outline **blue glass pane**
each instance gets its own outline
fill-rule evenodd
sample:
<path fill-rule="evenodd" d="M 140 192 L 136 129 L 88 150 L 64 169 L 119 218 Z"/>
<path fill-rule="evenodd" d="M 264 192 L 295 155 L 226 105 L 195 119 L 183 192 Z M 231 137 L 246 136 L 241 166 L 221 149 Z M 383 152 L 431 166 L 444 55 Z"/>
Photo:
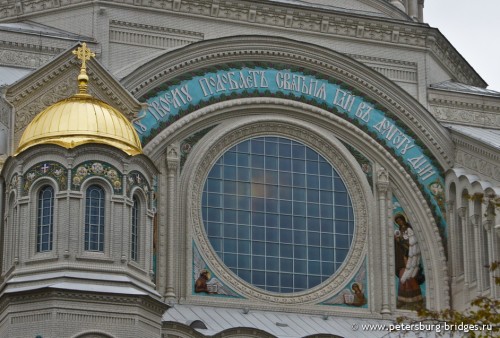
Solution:
<path fill-rule="evenodd" d="M 249 168 L 244 168 L 238 167 L 237 172 L 237 177 L 238 181 L 242 181 L 247 182 L 251 181 L 251 172 Z M 239 194 L 243 193 L 239 191 L 238 191 Z"/>
<path fill-rule="evenodd" d="M 310 261 L 308 267 L 308 273 L 311 274 L 320 275 L 321 273 L 321 263 L 318 261 Z"/>
<path fill-rule="evenodd" d="M 279 174 L 279 183 L 280 185 L 285 187 L 292 186 L 293 182 L 292 183 L 293 178 L 291 173 L 280 171 Z"/>
<path fill-rule="evenodd" d="M 279 258 L 273 257 L 269 257 L 267 258 L 266 259 L 266 267 L 268 271 L 279 271 Z"/>
<path fill-rule="evenodd" d="M 281 260 L 280 258 L 280 271 L 285 272 L 293 272 L 293 260 L 291 259 L 286 259 L 282 258 Z M 292 284 L 287 284 L 284 286 L 292 286 Z M 285 275 L 284 273 L 283 275 Z"/>
<path fill-rule="evenodd" d="M 250 254 L 251 250 L 251 241 L 245 240 L 239 240 L 238 243 L 238 252 L 244 254 Z"/>
<path fill-rule="evenodd" d="M 320 231 L 320 219 L 318 218 L 308 218 L 307 221 L 307 228 L 309 231 L 313 231 L 317 232 Z"/>
<path fill-rule="evenodd" d="M 274 157 L 266 157 L 265 164 L 265 168 L 268 169 L 273 170 L 277 170 L 278 168 L 278 158 Z M 277 181 L 273 181 L 276 182 L 277 184 Z"/>
<path fill-rule="evenodd" d="M 223 236 L 227 238 L 237 238 L 237 226 L 233 224 L 226 224 L 228 223 L 224 224 L 224 230 Z"/>
<path fill-rule="evenodd" d="M 266 140 L 265 147 L 265 154 L 271 156 L 278 156 L 278 144 L 274 142 L 268 142 L 268 140 Z"/>
<path fill-rule="evenodd" d="M 238 256 L 238 268 L 241 269 L 249 269 L 251 268 L 250 261 L 251 260 L 251 256 L 247 255 L 243 255 L 241 254 L 239 255 Z M 241 253 L 242 253 L 242 251 L 238 251 Z"/>

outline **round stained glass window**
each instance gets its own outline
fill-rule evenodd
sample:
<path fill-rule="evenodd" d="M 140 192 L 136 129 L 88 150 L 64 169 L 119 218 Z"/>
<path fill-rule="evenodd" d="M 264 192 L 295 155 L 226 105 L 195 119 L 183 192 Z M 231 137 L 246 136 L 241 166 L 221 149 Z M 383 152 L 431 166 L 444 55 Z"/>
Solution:
<path fill-rule="evenodd" d="M 211 168 L 204 186 L 202 200 L 202 216 L 205 229 L 212 247 L 227 267 L 246 282 L 268 291 L 282 293 L 299 292 L 317 286 L 336 272 L 344 261 L 351 245 L 354 231 L 354 215 L 350 197 L 343 181 L 331 164 L 313 149 L 299 142 L 285 138 L 268 136 L 248 139 L 234 146 L 223 154 Z"/>

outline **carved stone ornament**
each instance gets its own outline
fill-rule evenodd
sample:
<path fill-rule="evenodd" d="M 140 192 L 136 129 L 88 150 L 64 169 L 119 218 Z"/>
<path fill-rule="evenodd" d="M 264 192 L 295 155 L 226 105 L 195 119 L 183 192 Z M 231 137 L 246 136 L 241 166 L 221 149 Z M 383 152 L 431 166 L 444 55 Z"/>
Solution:
<path fill-rule="evenodd" d="M 346 160 L 343 153 L 332 143 L 307 129 L 281 122 L 256 122 L 229 132 L 223 137 L 218 139 L 203 156 L 198 167 L 195 169 L 189 194 L 189 222 L 193 225 L 194 238 L 201 252 L 203 252 L 214 273 L 229 285 L 238 293 L 247 298 L 260 300 L 270 303 L 289 305 L 312 303 L 325 298 L 341 290 L 344 285 L 353 277 L 363 258 L 365 245 L 367 240 L 368 211 L 367 207 L 366 192 L 362 187 L 360 178 L 356 174 L 352 164 Z M 300 141 L 316 150 L 332 164 L 344 181 L 352 201 L 355 220 L 355 230 L 351 247 L 343 264 L 334 275 L 316 287 L 300 292 L 285 295 L 266 291 L 243 281 L 225 266 L 212 247 L 206 235 L 200 210 L 202 193 L 206 178 L 216 159 L 228 149 L 234 145 L 254 135 L 273 135 L 286 137 Z"/>
<path fill-rule="evenodd" d="M 37 97 L 32 99 L 28 104 L 16 111 L 15 125 L 14 128 L 16 144 L 17 144 L 26 126 L 32 121 L 35 116 L 47 107 L 62 99 L 66 98 L 75 93 L 76 89 L 75 79 L 77 75 L 77 71 L 73 71 L 66 79 L 58 83 L 55 87 L 49 88 Z"/>
<path fill-rule="evenodd" d="M 431 106 L 431 111 L 436 118 L 441 121 L 448 122 L 454 122 L 465 123 L 465 124 L 485 127 L 500 127 L 500 114 L 496 113 L 480 111 L 466 110 L 462 108 L 445 107 L 435 106 Z"/>
<path fill-rule="evenodd" d="M 457 164 L 464 166 L 466 168 L 471 169 L 489 177 L 495 180 L 500 181 L 500 166 L 485 159 L 461 150 L 457 150 L 455 158 Z"/>
<path fill-rule="evenodd" d="M 389 184 L 389 176 L 388 171 L 384 168 L 380 168 L 377 173 L 378 175 L 377 183 L 377 187 L 379 190 L 379 191 L 383 192 L 387 191 Z"/>

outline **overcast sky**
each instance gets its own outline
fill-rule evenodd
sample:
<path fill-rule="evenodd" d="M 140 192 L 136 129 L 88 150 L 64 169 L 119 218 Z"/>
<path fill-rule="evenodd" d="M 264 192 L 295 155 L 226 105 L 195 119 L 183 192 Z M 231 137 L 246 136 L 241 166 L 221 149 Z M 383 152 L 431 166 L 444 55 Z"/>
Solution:
<path fill-rule="evenodd" d="M 500 0 L 426 0 L 424 10 L 424 21 L 431 26 L 439 29 L 469 63 L 488 84 L 489 89 L 500 91 Z"/>

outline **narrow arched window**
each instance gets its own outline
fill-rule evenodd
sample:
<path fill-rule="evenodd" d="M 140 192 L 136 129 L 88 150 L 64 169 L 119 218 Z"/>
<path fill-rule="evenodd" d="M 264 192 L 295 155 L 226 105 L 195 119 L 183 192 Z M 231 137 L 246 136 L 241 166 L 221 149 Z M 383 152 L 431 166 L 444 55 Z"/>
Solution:
<path fill-rule="evenodd" d="M 132 214 L 131 231 L 131 258 L 134 262 L 138 260 L 138 238 L 140 223 L 140 203 L 138 197 L 134 195 L 133 200 Z"/>
<path fill-rule="evenodd" d="M 85 224 L 85 243 L 84 247 L 86 251 L 93 251 L 104 252 L 104 228 L 105 206 L 105 193 L 103 188 L 97 185 L 92 185 L 87 189 L 86 194 Z"/>
<path fill-rule="evenodd" d="M 44 186 L 40 191 L 38 197 L 37 231 L 36 250 L 38 252 L 46 252 L 52 250 L 53 242 L 53 223 L 54 195 L 54 189 L 50 186 Z"/>

